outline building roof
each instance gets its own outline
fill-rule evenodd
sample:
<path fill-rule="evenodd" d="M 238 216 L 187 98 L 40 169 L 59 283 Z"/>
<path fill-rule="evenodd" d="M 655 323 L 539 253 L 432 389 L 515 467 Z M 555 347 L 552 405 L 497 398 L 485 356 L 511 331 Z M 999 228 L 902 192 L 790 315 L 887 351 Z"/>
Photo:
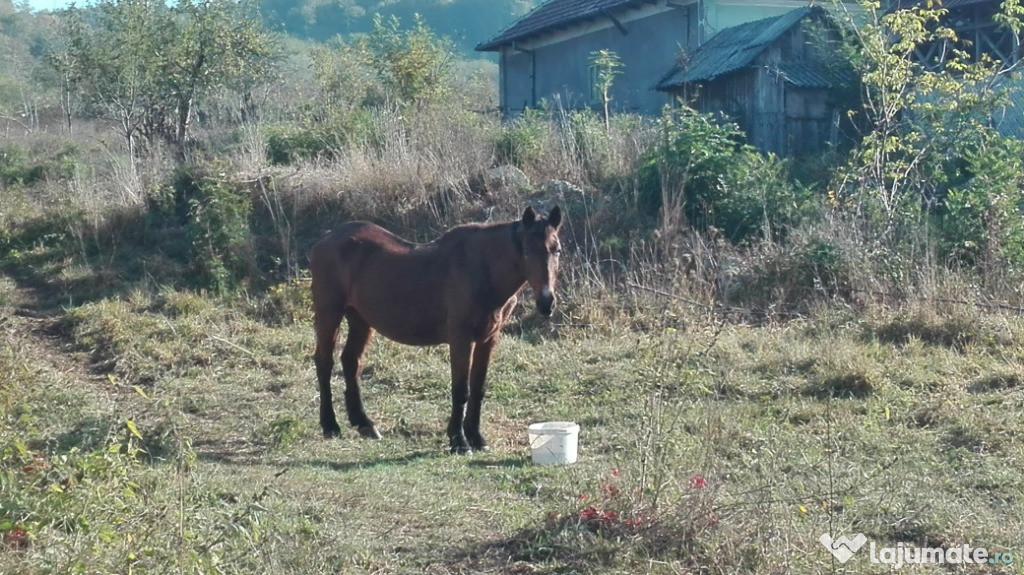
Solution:
<path fill-rule="evenodd" d="M 999 6 L 999 0 L 943 0 L 937 3 L 933 0 L 934 8 L 955 9 L 979 5 L 990 4 L 997 9 Z M 893 0 L 889 5 L 887 10 L 892 11 L 920 6 L 924 6 L 928 5 L 928 0 Z"/>
<path fill-rule="evenodd" d="M 517 41 L 551 32 L 600 17 L 608 12 L 635 7 L 653 1 L 652 0 L 548 0 L 503 30 L 489 41 L 481 43 L 476 47 L 476 51 L 494 51 L 503 46 Z"/>
<path fill-rule="evenodd" d="M 992 124 L 1002 135 L 1024 140 L 1024 73 L 1012 74 L 1007 81 L 1008 103 L 1002 109 L 994 111 L 992 115 Z"/>
<path fill-rule="evenodd" d="M 676 65 L 655 87 L 661 91 L 689 83 L 707 82 L 749 66 L 769 45 L 795 26 L 807 16 L 825 12 L 821 7 L 802 7 L 778 16 L 755 21 L 723 29 L 695 51 L 685 62 Z M 785 62 L 780 68 L 780 72 L 793 84 L 808 87 L 827 87 L 832 85 L 822 72 L 808 67 Z"/>
<path fill-rule="evenodd" d="M 835 83 L 833 78 L 825 70 L 818 66 L 812 64 L 788 62 L 780 62 L 777 69 L 779 74 L 788 82 L 796 87 L 805 88 L 821 88 L 825 89 L 833 87 Z"/>

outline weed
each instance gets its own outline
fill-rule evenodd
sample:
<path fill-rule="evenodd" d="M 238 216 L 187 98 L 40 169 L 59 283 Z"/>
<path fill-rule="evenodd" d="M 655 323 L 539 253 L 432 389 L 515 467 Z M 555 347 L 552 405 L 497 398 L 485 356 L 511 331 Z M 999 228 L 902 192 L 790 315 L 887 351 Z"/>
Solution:
<path fill-rule="evenodd" d="M 987 374 L 976 379 L 968 388 L 972 393 L 995 393 L 1015 390 L 1024 386 L 1024 375 L 1018 371 L 1002 371 L 994 373 Z"/>
<path fill-rule="evenodd" d="M 807 389 L 807 394 L 818 399 L 837 398 L 866 398 L 874 392 L 876 384 L 872 383 L 870 376 L 862 371 L 852 371 L 844 373 L 837 373 L 826 376 Z"/>
<path fill-rule="evenodd" d="M 272 443 L 277 446 L 284 447 L 293 444 L 300 436 L 301 425 L 298 419 L 293 416 L 283 416 L 275 419 L 269 424 L 269 435 Z"/>

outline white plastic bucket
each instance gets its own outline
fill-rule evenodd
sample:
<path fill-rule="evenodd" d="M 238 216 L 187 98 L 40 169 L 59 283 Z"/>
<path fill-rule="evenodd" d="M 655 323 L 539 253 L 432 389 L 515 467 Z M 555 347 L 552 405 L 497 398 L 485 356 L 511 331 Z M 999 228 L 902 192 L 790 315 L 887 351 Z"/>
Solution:
<path fill-rule="evenodd" d="M 573 422 L 556 422 L 532 423 L 528 428 L 528 433 L 533 463 L 541 465 L 564 465 L 574 463 L 577 459 L 579 425 Z"/>

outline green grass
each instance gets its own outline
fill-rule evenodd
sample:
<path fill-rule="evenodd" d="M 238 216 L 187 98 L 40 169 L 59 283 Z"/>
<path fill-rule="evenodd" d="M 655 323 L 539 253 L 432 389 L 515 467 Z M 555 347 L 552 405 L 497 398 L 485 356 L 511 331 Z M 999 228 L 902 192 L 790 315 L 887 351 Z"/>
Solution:
<path fill-rule="evenodd" d="M 444 434 L 449 385 L 446 349 L 405 347 L 376 338 L 367 355 L 364 389 L 367 408 L 385 436 L 381 442 L 362 441 L 353 430 L 330 442 L 319 436 L 309 321 L 267 321 L 267 306 L 253 299 L 225 302 L 165 288 L 65 308 L 37 331 L 21 316 L 4 321 L 1 361 L 3 412 L 0 526 L 25 530 L 27 542 L 0 547 L 0 572 L 377 573 L 670 573 L 883 572 L 860 552 L 847 566 L 834 565 L 817 536 L 863 533 L 880 545 L 907 542 L 941 546 L 965 544 L 1024 553 L 1024 452 L 1023 323 L 1015 318 L 973 315 L 969 337 L 918 337 L 922 323 L 899 313 L 817 317 L 772 327 L 692 324 L 686 329 L 650 329 L 613 335 L 611 331 L 539 326 L 529 317 L 510 327 L 494 362 L 483 427 L 495 450 L 470 457 L 447 456 Z M 530 421 L 572 419 L 582 424 L 580 462 L 568 468 L 531 466 L 524 431 Z M 931 333 L 966 329 L 932 317 Z M 4 304 L 19 292 L 9 279 L 0 285 Z M 984 572 L 1019 573 L 1019 564 Z"/>
<path fill-rule="evenodd" d="M 319 431 L 307 281 L 275 283 L 269 272 L 244 291 L 217 297 L 189 289 L 191 263 L 181 247 L 181 232 L 135 212 L 90 235 L 75 217 L 16 217 L 0 236 L 0 573 L 738 573 L 887 572 L 860 552 L 846 565 L 837 564 L 818 541 L 819 536 L 863 533 L 878 545 L 973 546 L 1024 553 L 1024 320 L 963 304 L 908 304 L 898 309 L 809 305 L 813 316 L 755 325 L 718 321 L 666 294 L 674 288 L 598 292 L 569 284 L 561 315 L 546 323 L 524 306 L 507 328 L 491 370 L 483 427 L 494 451 L 469 457 L 449 457 L 444 433 L 450 397 L 447 349 L 404 347 L 376 337 L 366 356 L 363 399 L 385 438 L 379 442 L 361 440 L 353 429 L 328 442 Z M 565 419 L 582 425 L 579 463 L 550 469 L 530 464 L 525 429 L 530 422 Z M 1023 573 L 1017 565 L 985 567 L 984 573 Z"/>

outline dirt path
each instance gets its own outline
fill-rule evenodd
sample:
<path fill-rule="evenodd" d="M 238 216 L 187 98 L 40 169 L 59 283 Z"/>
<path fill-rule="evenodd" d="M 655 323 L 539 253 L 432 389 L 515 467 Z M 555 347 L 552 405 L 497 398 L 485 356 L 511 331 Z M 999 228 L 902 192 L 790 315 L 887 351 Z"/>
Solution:
<path fill-rule="evenodd" d="M 52 396 L 66 397 L 75 402 L 66 407 L 76 410 L 75 418 L 56 417 L 55 420 L 76 419 L 97 422 L 119 420 L 122 413 L 142 413 L 146 401 L 128 386 L 117 384 L 93 368 L 86 354 L 75 349 L 74 337 L 63 325 L 64 310 L 57 302 L 53 292 L 33 282 L 24 282 L 0 270 L 0 278 L 11 278 L 16 288 L 9 294 L 9 312 L 0 316 L 0 329 L 4 342 L 23 363 L 25 369 L 35 374 L 45 391 Z"/>

